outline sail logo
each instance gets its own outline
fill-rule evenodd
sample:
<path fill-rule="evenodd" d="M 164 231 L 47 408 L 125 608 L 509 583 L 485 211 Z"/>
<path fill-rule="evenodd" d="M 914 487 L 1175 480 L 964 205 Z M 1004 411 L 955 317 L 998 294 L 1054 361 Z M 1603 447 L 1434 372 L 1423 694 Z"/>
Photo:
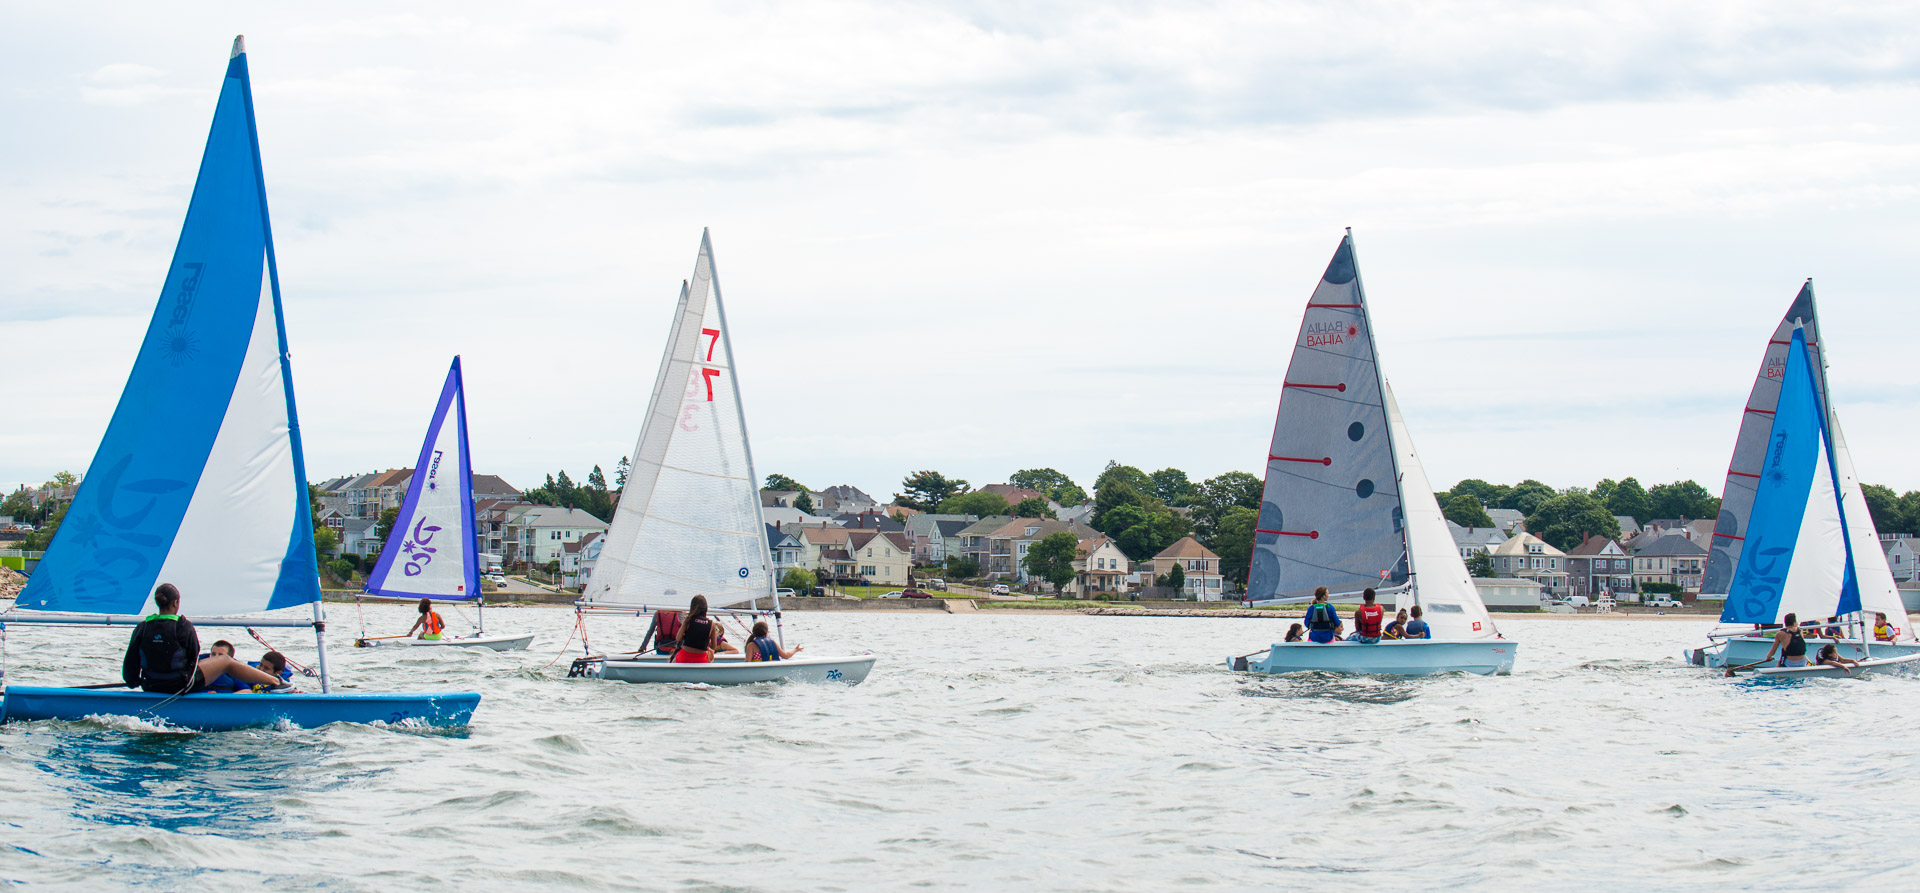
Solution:
<path fill-rule="evenodd" d="M 409 558 L 402 572 L 407 576 L 416 576 L 422 573 L 431 562 L 437 552 L 437 548 L 430 545 L 434 534 L 440 531 L 441 527 L 427 525 L 424 515 L 416 524 L 411 536 L 403 541 L 402 550 Z"/>
<path fill-rule="evenodd" d="M 179 366 L 191 361 L 199 352 L 198 339 L 185 326 L 192 314 L 204 264 L 200 262 L 187 262 L 182 265 L 185 275 L 175 292 L 171 311 L 168 316 L 167 326 L 161 337 L 160 349 L 172 365 Z"/>
<path fill-rule="evenodd" d="M 1314 347 L 1342 345 L 1348 339 L 1357 337 L 1358 331 L 1357 325 L 1350 323 L 1326 322 L 1309 322 L 1303 328 L 1303 346 Z"/>
<path fill-rule="evenodd" d="M 1787 479 L 1787 472 L 1784 466 L 1784 451 L 1787 446 L 1787 435 L 1785 431 L 1774 432 L 1772 447 L 1769 452 L 1767 471 L 1769 479 L 1775 484 L 1784 483 Z"/>
<path fill-rule="evenodd" d="M 1778 358 L 1768 357 L 1763 372 L 1763 378 L 1774 380 L 1780 380 L 1784 378 L 1786 366 L 1785 355 Z"/>
<path fill-rule="evenodd" d="M 427 476 L 427 487 L 430 491 L 437 489 L 437 472 L 441 459 L 444 454 L 443 450 L 435 450 L 433 454 L 433 460 L 429 468 Z"/>

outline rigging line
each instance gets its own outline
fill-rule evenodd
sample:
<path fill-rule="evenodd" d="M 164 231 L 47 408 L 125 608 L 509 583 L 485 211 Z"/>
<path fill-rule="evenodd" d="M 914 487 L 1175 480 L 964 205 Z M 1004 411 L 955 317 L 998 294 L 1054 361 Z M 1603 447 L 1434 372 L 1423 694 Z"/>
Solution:
<path fill-rule="evenodd" d="M 576 611 L 576 625 L 570 630 L 569 637 L 563 644 L 562 648 L 557 652 L 555 658 L 546 665 L 541 668 L 543 672 L 551 667 L 566 655 L 568 647 L 576 634 L 579 633 L 583 619 L 580 614 Z"/>
<path fill-rule="evenodd" d="M 281 652 L 282 656 L 286 661 L 287 665 L 308 677 L 318 678 L 318 673 L 294 661 Z M 278 653 L 279 649 L 272 645 L 253 629 L 249 627 L 246 631 L 259 643 L 270 650 Z"/>

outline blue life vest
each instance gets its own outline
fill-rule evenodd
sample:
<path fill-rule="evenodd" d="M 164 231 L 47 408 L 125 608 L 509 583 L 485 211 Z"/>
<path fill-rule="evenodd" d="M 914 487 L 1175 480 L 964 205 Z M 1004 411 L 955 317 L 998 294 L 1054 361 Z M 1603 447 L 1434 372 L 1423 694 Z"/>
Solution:
<path fill-rule="evenodd" d="M 767 661 L 777 661 L 782 659 L 779 647 L 771 637 L 760 637 L 750 640 L 749 644 L 757 648 L 760 656 L 760 660 Z"/>
<path fill-rule="evenodd" d="M 1332 630 L 1338 627 L 1338 618 L 1332 606 L 1326 603 L 1315 603 L 1310 605 L 1305 618 L 1305 626 L 1311 630 Z"/>
<path fill-rule="evenodd" d="M 1407 621 L 1404 634 L 1406 639 L 1426 639 L 1431 638 L 1430 629 L 1425 621 L 1416 619 Z"/>

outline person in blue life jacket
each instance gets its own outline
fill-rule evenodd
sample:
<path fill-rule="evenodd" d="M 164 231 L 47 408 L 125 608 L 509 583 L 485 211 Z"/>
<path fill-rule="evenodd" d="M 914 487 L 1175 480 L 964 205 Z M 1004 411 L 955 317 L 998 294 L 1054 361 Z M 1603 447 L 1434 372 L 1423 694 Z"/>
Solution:
<path fill-rule="evenodd" d="M 1377 594 L 1373 588 L 1366 588 L 1363 592 L 1363 603 L 1353 614 L 1355 630 L 1351 640 L 1364 644 L 1376 644 L 1380 641 L 1384 624 L 1384 609 L 1376 603 Z"/>
<path fill-rule="evenodd" d="M 228 655 L 211 654 L 199 659 L 199 639 L 192 623 L 178 613 L 181 597 L 177 588 L 169 582 L 157 587 L 152 597 L 157 611 L 134 627 L 123 662 L 123 682 L 129 687 L 160 694 L 184 694 L 205 690 L 211 681 L 229 675 L 244 685 L 280 685 L 279 680 Z"/>
<path fill-rule="evenodd" d="M 1324 644 L 1333 642 L 1343 630 L 1344 626 L 1333 607 L 1328 601 L 1328 589 L 1324 586 L 1316 588 L 1313 601 L 1310 605 L 1303 621 L 1308 630 L 1308 638 L 1311 642 Z"/>
<path fill-rule="evenodd" d="M 1430 627 L 1422 618 L 1423 614 L 1422 607 L 1416 604 L 1409 609 L 1409 617 L 1404 628 L 1404 639 L 1432 639 Z"/>
<path fill-rule="evenodd" d="M 276 676 L 276 684 L 271 686 L 258 684 L 241 690 L 256 693 L 261 693 L 283 689 L 291 684 L 292 672 L 284 655 L 276 651 L 269 650 L 263 654 L 259 661 L 249 664 L 262 672 Z"/>
<path fill-rule="evenodd" d="M 791 659 L 805 647 L 797 646 L 792 649 L 782 649 L 770 635 L 770 630 L 766 621 L 757 621 L 752 629 L 750 638 L 744 651 L 745 661 L 773 661 Z"/>
<path fill-rule="evenodd" d="M 1291 625 L 1286 634 L 1284 641 L 1290 643 L 1303 641 L 1305 634 L 1305 630 L 1302 624 L 1296 622 Z"/>
<path fill-rule="evenodd" d="M 1404 609 L 1399 609 L 1394 620 L 1388 623 L 1382 634 L 1382 638 L 1390 640 L 1397 640 L 1405 637 L 1405 629 L 1408 618 L 1408 611 Z"/>
<path fill-rule="evenodd" d="M 207 685 L 207 690 L 222 693 L 230 693 L 239 691 L 248 687 L 229 675 L 224 674 Z M 202 659 L 216 655 L 221 655 L 232 658 L 237 656 L 234 647 L 228 640 L 218 640 L 209 647 L 209 652 L 201 655 Z"/>

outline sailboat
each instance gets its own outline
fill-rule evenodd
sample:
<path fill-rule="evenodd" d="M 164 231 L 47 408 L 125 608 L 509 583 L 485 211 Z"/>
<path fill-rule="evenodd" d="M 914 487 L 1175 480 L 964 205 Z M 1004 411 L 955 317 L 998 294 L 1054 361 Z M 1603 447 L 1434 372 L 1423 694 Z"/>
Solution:
<path fill-rule="evenodd" d="M 1265 673 L 1310 671 L 1410 675 L 1455 672 L 1510 674 L 1518 645 L 1500 637 L 1458 553 L 1392 392 L 1381 372 L 1351 235 L 1348 231 L 1309 300 L 1283 384 L 1255 534 L 1247 599 L 1254 604 L 1288 604 L 1310 600 L 1316 587 L 1326 586 L 1334 596 L 1356 597 L 1369 586 L 1401 608 L 1419 604 L 1433 633 L 1430 639 L 1379 642 L 1275 643 L 1266 651 L 1227 659 L 1231 670 Z"/>
<path fill-rule="evenodd" d="M 1702 588 L 1703 594 L 1724 596 L 1723 623 L 1757 625 L 1718 630 L 1710 636 L 1716 643 L 1684 654 L 1690 664 L 1718 668 L 1749 666 L 1765 658 L 1773 643 L 1772 631 L 1755 627 L 1779 623 L 1786 613 L 1796 613 L 1809 625 L 1841 627 L 1840 656 L 1880 665 L 1880 659 L 1920 656 L 1920 648 L 1884 555 L 1826 384 L 1824 353 L 1818 331 L 1813 288 L 1810 281 L 1803 286 L 1772 336 L 1747 404 L 1727 479 Z M 1872 628 L 1875 613 L 1885 613 L 1894 638 L 1889 642 L 1875 641 Z M 1770 675 L 1847 675 L 1842 670 L 1763 668 Z M 1788 464 L 1780 445 L 1795 440 L 1811 451 Z M 1846 615 L 1852 618 L 1830 624 L 1823 621 Z M 1807 538 L 1826 537 L 1819 545 Z M 1799 539 L 1782 531 L 1800 531 Z"/>
<path fill-rule="evenodd" d="M 367 637 L 364 628 L 356 646 L 473 647 L 499 651 L 527 649 L 534 637 L 532 633 L 488 636 L 484 628 L 484 593 L 480 587 L 477 543 L 473 528 L 474 515 L 463 381 L 459 356 L 454 358 L 416 463 L 414 475 L 381 554 L 364 587 L 366 595 L 378 598 L 471 602 L 476 605 L 477 633 L 431 640 L 407 635 Z"/>
<path fill-rule="evenodd" d="M 410 722 L 438 726 L 467 724 L 480 699 L 477 693 L 336 693 L 328 676 L 321 599 L 302 450 L 243 39 L 236 37 L 183 229 L 155 313 L 108 428 L 59 530 L 13 609 L 0 616 L 0 627 L 24 624 L 134 626 L 153 605 L 150 594 L 160 582 L 175 583 L 196 627 L 310 628 L 317 639 L 320 693 L 171 695 L 93 687 L 6 687 L 3 710 L 5 720 L 78 719 L 97 715 L 137 717 L 204 731 L 287 724 L 311 727 L 333 722 Z M 221 616 L 311 606 L 311 618 Z"/>
<path fill-rule="evenodd" d="M 768 616 L 779 631 L 781 616 L 726 316 L 713 262 L 710 236 L 704 230 L 692 280 L 683 283 L 675 316 L 627 478 L 603 548 L 576 608 L 579 613 L 614 613 L 649 617 L 654 621 L 638 651 L 623 655 L 597 655 L 582 635 L 588 656 L 576 661 L 571 674 L 630 682 L 687 682 L 737 684 L 782 680 L 857 683 L 868 676 L 876 656 L 801 656 L 779 661 L 744 661 L 737 655 L 719 655 L 711 664 L 676 663 L 649 650 L 661 611 L 686 611 L 695 595 L 705 595 L 713 615 L 745 621 Z"/>

